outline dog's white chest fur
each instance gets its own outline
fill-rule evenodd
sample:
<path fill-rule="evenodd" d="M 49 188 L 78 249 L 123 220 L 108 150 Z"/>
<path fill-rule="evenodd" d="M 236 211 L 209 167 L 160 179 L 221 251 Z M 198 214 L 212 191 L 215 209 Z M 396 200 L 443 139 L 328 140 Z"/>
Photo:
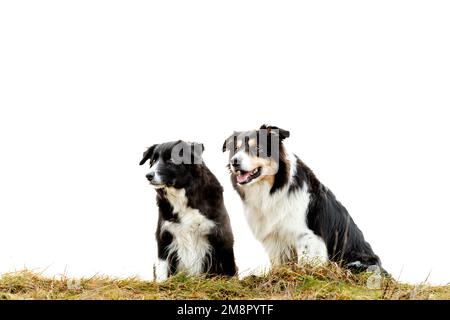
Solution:
<path fill-rule="evenodd" d="M 171 233 L 173 237 L 173 241 L 169 248 L 169 253 L 176 253 L 178 257 L 178 270 L 185 272 L 190 275 L 197 275 L 201 273 L 206 259 L 208 259 L 211 249 L 207 236 L 215 226 L 215 223 L 202 215 L 198 209 L 189 208 L 187 198 L 186 198 L 184 189 L 167 188 L 167 199 L 173 207 L 173 212 L 178 214 L 179 221 L 175 222 L 165 221 L 162 227 L 162 231 L 167 231 Z"/>
<path fill-rule="evenodd" d="M 302 188 L 289 193 L 289 185 L 271 195 L 270 190 L 271 186 L 265 182 L 261 182 L 244 187 L 245 193 L 244 207 L 247 220 L 254 235 L 262 243 L 266 250 L 273 265 L 284 263 L 295 258 L 302 259 L 325 261 L 328 260 L 327 249 L 323 239 L 316 235 L 307 225 L 307 213 L 310 197 L 306 184 Z M 295 174 L 295 169 L 291 174 Z"/>

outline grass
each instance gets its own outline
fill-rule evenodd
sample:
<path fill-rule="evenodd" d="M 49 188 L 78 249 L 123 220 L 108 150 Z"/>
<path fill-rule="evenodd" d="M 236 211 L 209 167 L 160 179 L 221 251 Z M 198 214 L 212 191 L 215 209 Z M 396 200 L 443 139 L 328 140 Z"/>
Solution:
<path fill-rule="evenodd" d="M 242 279 L 191 277 L 179 274 L 162 283 L 158 283 L 151 281 L 143 281 L 137 278 L 118 279 L 98 276 L 92 278 L 75 280 L 64 277 L 56 278 L 47 278 L 39 274 L 27 270 L 5 274 L 0 277 L 0 299 L 158 299 L 450 299 L 450 285 L 445 286 L 413 285 L 400 283 L 389 277 L 379 277 L 370 273 L 353 274 L 341 268 L 335 264 L 320 267 L 292 265 L 271 270 L 267 274 L 260 276 L 251 275 Z"/>

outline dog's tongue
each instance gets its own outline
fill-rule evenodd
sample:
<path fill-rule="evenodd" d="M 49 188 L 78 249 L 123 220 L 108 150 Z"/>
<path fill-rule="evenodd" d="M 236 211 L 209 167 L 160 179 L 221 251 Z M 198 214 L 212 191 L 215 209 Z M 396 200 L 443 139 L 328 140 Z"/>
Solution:
<path fill-rule="evenodd" d="M 239 175 L 237 175 L 237 181 L 238 183 L 242 183 L 246 182 L 251 175 L 251 172 L 247 172 Z"/>

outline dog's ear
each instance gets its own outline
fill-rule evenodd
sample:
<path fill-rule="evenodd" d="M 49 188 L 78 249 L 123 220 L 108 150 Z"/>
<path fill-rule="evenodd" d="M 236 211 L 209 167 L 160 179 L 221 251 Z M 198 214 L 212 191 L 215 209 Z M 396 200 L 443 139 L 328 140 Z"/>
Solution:
<path fill-rule="evenodd" d="M 143 154 L 143 156 L 139 164 L 140 165 L 142 165 L 153 156 L 154 151 L 157 146 L 157 144 L 155 144 L 147 149 Z"/>
<path fill-rule="evenodd" d="M 261 129 L 267 130 L 269 134 L 275 134 L 280 138 L 280 142 L 281 141 L 289 137 L 290 136 L 290 132 L 288 131 L 275 126 L 272 126 L 263 124 L 260 128 Z"/>
<path fill-rule="evenodd" d="M 235 141 L 237 137 L 238 133 L 237 132 L 233 132 L 233 134 L 228 137 L 224 142 L 223 144 L 222 151 L 224 152 L 228 150 L 231 150 L 232 145 Z"/>
<path fill-rule="evenodd" d="M 192 142 L 191 145 L 191 159 L 192 163 L 196 164 L 200 164 L 203 162 L 202 157 L 203 152 L 205 149 L 203 143 Z"/>

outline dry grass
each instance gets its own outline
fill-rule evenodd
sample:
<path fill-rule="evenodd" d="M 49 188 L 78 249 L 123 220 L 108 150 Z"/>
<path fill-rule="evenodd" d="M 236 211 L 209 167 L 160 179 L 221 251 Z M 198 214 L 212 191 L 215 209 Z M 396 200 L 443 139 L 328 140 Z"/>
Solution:
<path fill-rule="evenodd" d="M 325 267 L 303 266 L 293 265 L 275 269 L 262 276 L 249 276 L 241 280 L 237 279 L 190 277 L 180 274 L 163 283 L 157 283 L 150 281 L 143 281 L 136 278 L 120 279 L 113 279 L 106 277 L 96 277 L 88 279 L 73 280 L 65 278 L 50 279 L 29 271 L 24 271 L 6 274 L 0 277 L 0 299 L 450 299 L 450 286 L 435 287 L 426 285 L 414 285 L 401 284 L 390 278 L 384 277 L 380 279 L 378 288 L 370 289 L 367 285 L 368 281 L 377 280 L 373 274 L 365 273 L 356 275 L 340 268 L 333 263 Z"/>

